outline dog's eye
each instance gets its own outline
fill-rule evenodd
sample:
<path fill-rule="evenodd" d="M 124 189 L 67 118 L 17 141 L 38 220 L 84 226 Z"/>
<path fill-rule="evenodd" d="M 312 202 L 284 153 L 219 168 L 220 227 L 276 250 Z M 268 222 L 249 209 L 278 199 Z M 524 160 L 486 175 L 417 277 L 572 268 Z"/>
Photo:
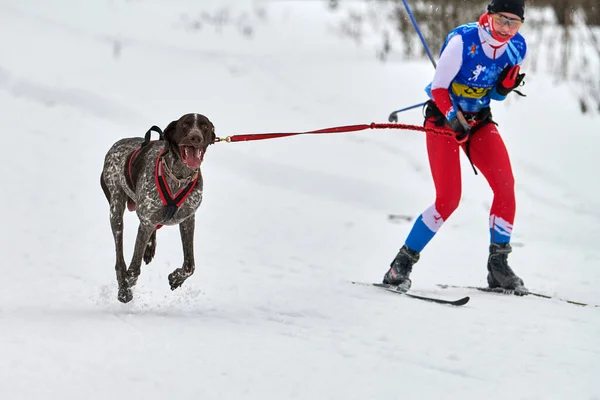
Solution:
<path fill-rule="evenodd" d="M 183 123 L 182 126 L 183 128 L 187 128 L 188 126 L 188 124 L 187 123 Z"/>

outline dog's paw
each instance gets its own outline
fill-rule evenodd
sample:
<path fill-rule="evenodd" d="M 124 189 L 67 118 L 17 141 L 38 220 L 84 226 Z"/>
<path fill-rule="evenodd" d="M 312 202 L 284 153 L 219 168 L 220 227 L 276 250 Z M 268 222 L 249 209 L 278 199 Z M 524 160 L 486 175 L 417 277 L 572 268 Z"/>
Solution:
<path fill-rule="evenodd" d="M 137 283 L 138 278 L 139 274 L 136 274 L 130 271 L 128 271 L 125 281 L 127 285 L 129 288 L 134 287 Z"/>
<path fill-rule="evenodd" d="M 180 287 L 184 282 L 191 274 L 192 273 L 186 273 L 182 268 L 178 268 L 170 274 L 169 274 L 168 278 L 171 290 L 174 290 Z"/>
<path fill-rule="evenodd" d="M 118 293 L 118 300 L 123 303 L 127 303 L 131 301 L 133 297 L 131 288 L 129 287 L 120 287 Z"/>

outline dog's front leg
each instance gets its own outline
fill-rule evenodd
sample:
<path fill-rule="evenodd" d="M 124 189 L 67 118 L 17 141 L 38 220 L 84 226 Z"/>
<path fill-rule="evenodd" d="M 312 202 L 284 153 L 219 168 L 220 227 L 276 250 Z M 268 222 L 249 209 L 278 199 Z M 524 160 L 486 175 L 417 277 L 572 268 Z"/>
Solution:
<path fill-rule="evenodd" d="M 179 224 L 184 256 L 183 265 L 182 267 L 175 270 L 168 276 L 169 283 L 172 291 L 173 290 L 181 286 L 187 278 L 193 274 L 195 269 L 194 252 L 193 246 L 195 223 L 195 216 L 191 214 L 191 216 Z"/>
<path fill-rule="evenodd" d="M 141 272 L 141 265 L 144 254 L 150 238 L 155 231 L 156 226 L 140 223 L 138 230 L 133 256 L 127 272 L 127 282 L 129 287 L 133 287 L 137 282 L 137 280 Z"/>

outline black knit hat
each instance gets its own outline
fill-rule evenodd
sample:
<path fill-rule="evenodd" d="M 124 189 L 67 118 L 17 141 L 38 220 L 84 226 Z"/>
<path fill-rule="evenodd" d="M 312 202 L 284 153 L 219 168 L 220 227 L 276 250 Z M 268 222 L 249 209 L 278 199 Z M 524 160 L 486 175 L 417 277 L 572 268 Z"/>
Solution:
<path fill-rule="evenodd" d="M 525 0 L 492 0 L 487 9 L 489 13 L 493 13 L 506 12 L 514 14 L 518 16 L 524 21 Z"/>

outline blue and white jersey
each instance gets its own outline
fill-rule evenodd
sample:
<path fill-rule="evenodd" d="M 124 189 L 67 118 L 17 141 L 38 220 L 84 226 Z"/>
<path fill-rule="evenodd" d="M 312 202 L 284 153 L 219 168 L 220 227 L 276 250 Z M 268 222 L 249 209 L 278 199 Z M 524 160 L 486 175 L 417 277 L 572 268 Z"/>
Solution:
<path fill-rule="evenodd" d="M 448 35 L 440 54 L 440 60 L 433 81 L 425 89 L 429 97 L 433 99 L 432 90 L 439 89 L 448 89 L 454 108 L 448 118 L 452 118 L 459 109 L 465 112 L 477 112 L 490 105 L 490 99 L 503 100 L 505 97 L 498 94 L 495 89 L 500 74 L 505 67 L 521 64 L 525 57 L 527 49 L 525 39 L 518 33 L 506 43 L 501 43 L 494 40 L 486 29 L 477 23 L 473 22 L 456 28 Z"/>

